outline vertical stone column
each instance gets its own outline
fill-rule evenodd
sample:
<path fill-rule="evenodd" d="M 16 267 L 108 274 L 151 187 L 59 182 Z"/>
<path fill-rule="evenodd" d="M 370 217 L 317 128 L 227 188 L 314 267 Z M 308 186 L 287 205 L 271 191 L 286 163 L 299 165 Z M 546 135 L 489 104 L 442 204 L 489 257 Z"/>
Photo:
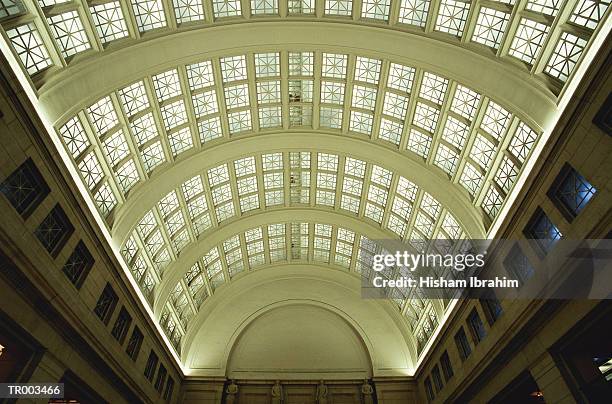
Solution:
<path fill-rule="evenodd" d="M 549 352 L 546 352 L 533 361 L 529 369 L 532 376 L 536 382 L 547 403 L 574 403 L 575 401 L 569 388 Z"/>
<path fill-rule="evenodd" d="M 29 380 L 26 382 L 31 383 L 48 383 L 50 382 L 55 383 L 59 381 L 64 374 L 67 368 L 55 356 L 48 352 L 45 352 Z M 38 399 L 27 399 L 18 399 L 17 404 L 34 404 L 41 401 Z"/>

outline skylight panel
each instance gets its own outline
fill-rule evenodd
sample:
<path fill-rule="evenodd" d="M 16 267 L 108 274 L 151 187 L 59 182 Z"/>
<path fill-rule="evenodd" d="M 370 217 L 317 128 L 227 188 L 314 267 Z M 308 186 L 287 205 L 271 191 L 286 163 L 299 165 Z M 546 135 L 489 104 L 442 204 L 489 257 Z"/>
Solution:
<path fill-rule="evenodd" d="M 102 144 L 104 150 L 109 162 L 111 166 L 115 166 L 118 163 L 124 158 L 129 155 L 129 148 L 122 130 L 119 130 L 107 138 Z"/>
<path fill-rule="evenodd" d="M 116 175 L 120 185 L 123 192 L 126 193 L 141 179 L 137 171 L 136 166 L 133 159 L 130 159 L 124 164 L 116 171 Z"/>
<path fill-rule="evenodd" d="M 225 97 L 227 108 L 230 109 L 244 107 L 249 105 L 249 95 L 248 84 L 240 84 L 238 85 L 224 88 L 225 93 Z"/>
<path fill-rule="evenodd" d="M 291 203 L 309 203 L 310 183 L 310 167 L 311 161 L 309 152 L 289 152 L 290 172 L 290 199 Z"/>
<path fill-rule="evenodd" d="M 476 162 L 484 169 L 486 169 L 493 158 L 495 153 L 495 146 L 490 141 L 480 134 L 478 134 L 475 140 L 470 153 L 470 157 Z"/>
<path fill-rule="evenodd" d="M 66 58 L 91 48 L 89 41 L 77 11 L 70 11 L 57 15 L 47 17 L 47 22 L 49 23 L 55 39 L 60 47 L 62 55 Z"/>
<path fill-rule="evenodd" d="M 396 194 L 401 196 L 406 199 L 412 202 L 416 199 L 416 194 L 419 188 L 415 184 L 400 175 L 396 191 Z"/>
<path fill-rule="evenodd" d="M 347 59 L 347 55 L 323 53 L 322 76 L 332 78 L 339 78 L 346 79 Z"/>
<path fill-rule="evenodd" d="M 493 184 L 490 184 L 489 188 L 486 193 L 483 201 L 481 205 L 483 209 L 492 220 L 498 215 L 500 209 L 503 202 L 503 198 L 501 194 L 497 190 Z"/>
<path fill-rule="evenodd" d="M 203 185 L 201 176 L 198 175 L 184 182 L 181 186 L 182 193 L 187 205 L 188 212 L 196 235 L 198 235 L 212 226 L 212 224 L 208 208 L 208 204 L 203 193 Z"/>
<path fill-rule="evenodd" d="M 313 52 L 288 52 L 289 68 L 289 76 L 313 76 L 314 56 Z"/>
<path fill-rule="evenodd" d="M 380 74 L 381 64 L 382 62 L 379 60 L 362 57 L 357 57 L 356 60 L 354 80 L 372 84 L 378 84 Z"/>
<path fill-rule="evenodd" d="M 281 106 L 274 106 L 272 107 L 265 107 L 259 108 L 258 115 L 260 128 L 280 127 L 282 125 L 281 110 Z"/>
<path fill-rule="evenodd" d="M 351 111 L 350 115 L 349 126 L 350 130 L 361 133 L 369 135 L 371 134 L 373 122 L 373 115 L 368 113 L 357 111 Z"/>
<path fill-rule="evenodd" d="M 508 149 L 512 155 L 513 155 L 522 163 L 526 160 L 527 156 L 533 147 L 535 143 L 537 138 L 537 134 L 528 126 L 524 122 L 520 122 L 514 134 L 511 139 Z"/>
<path fill-rule="evenodd" d="M 553 52 L 545 68 L 545 72 L 558 79 L 564 82 L 569 78 L 573 69 L 577 63 L 587 43 L 586 40 L 576 36 L 567 32 L 562 32 Z"/>
<path fill-rule="evenodd" d="M 431 101 L 438 105 L 442 104 L 446 91 L 448 87 L 448 80 L 444 78 L 428 72 L 425 72 L 421 86 L 419 95 L 420 97 Z"/>
<path fill-rule="evenodd" d="M 377 89 L 375 88 L 356 85 L 353 87 L 352 98 L 352 106 L 373 111 L 375 106 Z"/>
<path fill-rule="evenodd" d="M 510 18 L 510 14 L 508 13 L 491 8 L 481 7 L 476 25 L 473 33 L 472 40 L 490 47 L 494 49 L 498 49 L 501 43 L 502 39 Z"/>
<path fill-rule="evenodd" d="M 407 110 L 408 104 L 408 97 L 407 97 L 390 92 L 386 92 L 383 105 L 383 113 L 392 117 L 403 120 L 405 116 Z"/>
<path fill-rule="evenodd" d="M 99 188 L 94 195 L 94 200 L 103 217 L 107 217 L 112 210 L 117 204 L 117 200 L 111 188 L 108 184 L 108 182 L 104 182 Z"/>
<path fill-rule="evenodd" d="M 247 110 L 228 114 L 229 128 L 231 134 L 252 130 L 251 114 L 251 110 Z"/>
<path fill-rule="evenodd" d="M 312 113 L 313 113 L 311 105 L 294 105 L 289 107 L 289 126 L 291 127 L 308 126 L 312 125 Z"/>
<path fill-rule="evenodd" d="M 104 175 L 102 168 L 94 151 L 92 151 L 85 156 L 78 165 L 79 170 L 85 181 L 87 185 L 90 190 L 94 189 L 99 182 L 103 179 Z"/>
<path fill-rule="evenodd" d="M 116 1 L 100 4 L 90 6 L 90 10 L 96 30 L 103 44 L 128 36 L 127 26 L 122 11 L 120 2 Z"/>
<path fill-rule="evenodd" d="M 145 169 L 149 172 L 159 165 L 165 161 L 164 153 L 160 141 L 157 141 L 152 144 L 144 148 L 141 153 Z"/>
<path fill-rule="evenodd" d="M 222 273 L 222 267 L 220 261 L 220 257 L 218 247 L 213 247 L 209 252 L 205 254 L 202 258 L 208 279 L 212 279 L 216 275 Z"/>
<path fill-rule="evenodd" d="M 466 162 L 462 174 L 460 178 L 460 183 L 467 189 L 469 193 L 473 196 L 477 193 L 482 183 L 483 176 L 477 168 L 469 162 Z"/>
<path fill-rule="evenodd" d="M 388 197 L 389 189 L 393 173 L 377 165 L 373 165 L 368 189 L 364 215 L 378 223 L 381 223 Z"/>
<path fill-rule="evenodd" d="M 6 33 L 15 51 L 19 57 L 28 74 L 32 75 L 50 66 L 52 63 L 47 50 L 34 23 L 29 23 L 7 30 Z"/>
<path fill-rule="evenodd" d="M 201 88 L 208 87 L 214 85 L 214 81 L 212 63 L 208 61 L 192 64 L 186 66 L 189 85 L 191 90 L 196 90 Z"/>
<path fill-rule="evenodd" d="M 262 154 L 263 174 L 264 172 L 263 178 L 266 206 L 281 205 L 284 201 L 284 181 L 283 158 L 282 153 Z"/>
<path fill-rule="evenodd" d="M 123 88 L 118 91 L 121 102 L 124 108 L 125 113 L 129 116 L 132 116 L 143 110 L 148 108 L 150 105 L 143 82 L 139 81 L 129 86 Z"/>
<path fill-rule="evenodd" d="M 325 14 L 330 15 L 350 16 L 352 13 L 352 0 L 325 0 Z"/>
<path fill-rule="evenodd" d="M 447 212 L 443 220 L 441 227 L 444 232 L 448 235 L 450 239 L 455 240 L 459 239 L 461 235 L 462 231 L 460 226 L 457 221 L 453 216 L 453 215 Z"/>
<path fill-rule="evenodd" d="M 229 17 L 236 16 L 241 16 L 241 4 L 239 0 L 213 0 L 213 10 L 215 18 Z"/>
<path fill-rule="evenodd" d="M 469 10 L 470 4 L 462 1 L 450 0 L 442 0 L 436 21 L 435 30 L 447 33 L 458 37 L 462 36 L 466 23 Z"/>
<path fill-rule="evenodd" d="M 315 0 L 288 0 L 288 10 L 289 14 L 313 14 L 315 11 Z"/>
<path fill-rule="evenodd" d="M 296 260 L 303 259 L 308 259 L 309 241 L 309 223 L 291 223 L 291 258 Z"/>
<path fill-rule="evenodd" d="M 205 143 L 215 139 L 221 138 L 223 134 L 222 134 L 220 118 L 218 117 L 215 117 L 198 122 L 198 130 L 200 135 L 200 139 L 201 143 Z"/>
<path fill-rule="evenodd" d="M 556 15 L 558 11 L 560 6 L 561 0 L 529 0 L 525 8 L 528 10 L 547 15 L 554 16 Z"/>
<path fill-rule="evenodd" d="M 401 0 L 399 16 L 399 22 L 401 23 L 413 25 L 423 28 L 426 24 L 430 2 L 429 0 Z"/>
<path fill-rule="evenodd" d="M 486 111 L 481 123 L 480 127 L 495 138 L 495 139 L 500 140 L 505 132 L 510 122 L 511 115 L 504 108 L 492 101 L 489 101 Z"/>
<path fill-rule="evenodd" d="M 335 200 L 335 191 L 337 180 L 338 157 L 339 156 L 325 153 L 317 153 L 317 180 L 316 203 L 320 205 L 334 206 Z"/>
<path fill-rule="evenodd" d="M 90 143 L 79 119 L 76 115 L 60 128 L 59 132 L 68 150 L 74 159 L 75 159 L 88 147 Z"/>
<path fill-rule="evenodd" d="M 420 209 L 425 212 L 435 220 L 440 216 L 442 205 L 432 196 L 429 193 L 425 192 L 421 200 Z"/>
<path fill-rule="evenodd" d="M 251 0 L 251 12 L 253 15 L 264 14 L 278 14 L 278 0 Z"/>
<path fill-rule="evenodd" d="M 550 28 L 549 26 L 526 18 L 521 18 L 520 23 L 510 47 L 509 54 L 531 65 L 533 64 L 544 42 Z"/>
<path fill-rule="evenodd" d="M 259 266 L 265 263 L 264 246 L 263 237 L 263 233 L 262 228 L 258 227 L 253 229 L 247 230 L 245 233 L 246 247 L 249 265 L 252 268 Z"/>
<path fill-rule="evenodd" d="M 335 251 L 335 263 L 346 268 L 349 268 L 351 264 L 351 259 L 353 251 L 353 246 L 355 239 L 355 233 L 350 230 L 342 228 L 337 228 L 337 239 Z"/>
<path fill-rule="evenodd" d="M 285 224 L 271 224 L 267 226 L 268 240 L 269 246 L 270 260 L 273 262 L 281 261 L 286 259 Z"/>
<path fill-rule="evenodd" d="M 222 164 L 222 165 L 212 168 L 207 171 L 208 179 L 210 186 L 216 186 L 222 183 L 229 181 L 229 172 L 226 164 Z"/>
<path fill-rule="evenodd" d="M 247 175 L 251 175 L 255 174 L 256 170 L 255 165 L 255 161 L 254 157 L 248 157 L 240 159 L 234 161 L 234 166 L 235 172 L 237 177 L 241 177 Z"/>
<path fill-rule="evenodd" d="M 226 57 L 220 59 L 223 82 L 225 83 L 234 81 L 243 80 L 247 78 L 246 67 L 246 60 L 244 54 L 239 56 Z"/>
<path fill-rule="evenodd" d="M 389 17 L 390 6 L 391 0 L 362 0 L 362 18 L 368 18 L 382 20 L 387 21 Z"/>
<path fill-rule="evenodd" d="M 344 166 L 344 176 L 342 186 L 342 194 L 340 208 L 354 213 L 358 213 L 361 201 L 361 194 L 363 189 L 363 185 L 366 167 L 366 162 L 349 157 L 347 157 Z"/>
<path fill-rule="evenodd" d="M 182 92 L 179 79 L 178 72 L 175 68 L 156 75 L 152 77 L 155 90 L 157 97 L 161 101 L 181 95 Z"/>
<path fill-rule="evenodd" d="M 313 80 L 289 80 L 288 84 L 289 96 L 289 103 L 306 102 L 312 102 L 313 88 Z"/>
<path fill-rule="evenodd" d="M 441 143 L 438 147 L 434 160 L 434 164 L 441 168 L 448 174 L 452 176 L 454 173 L 458 163 L 459 159 L 457 152 L 448 147 Z"/>
<path fill-rule="evenodd" d="M 510 190 L 516 179 L 518 175 L 518 169 L 511 159 L 506 156 L 504 156 L 502 161 L 495 175 L 494 179 L 501 189 L 507 194 Z"/>
<path fill-rule="evenodd" d="M 424 103 L 418 102 L 416 108 L 413 119 L 413 123 L 431 133 L 435 132 L 435 128 L 440 114 L 439 110 Z"/>
<path fill-rule="evenodd" d="M 219 112 L 216 92 L 213 88 L 211 90 L 195 94 L 192 97 L 193 106 L 195 115 L 199 118 L 207 115 L 214 114 Z"/>
<path fill-rule="evenodd" d="M 3 0 L 0 4 L 0 21 L 8 17 L 21 14 L 26 12 L 26 9 L 23 3 L 19 0 Z"/>
<path fill-rule="evenodd" d="M 164 218 L 165 218 L 175 211 L 175 210 L 179 208 L 179 203 L 177 195 L 175 191 L 171 191 L 162 198 L 158 203 L 158 208 Z"/>
<path fill-rule="evenodd" d="M 175 157 L 181 153 L 193 147 L 193 143 L 192 139 L 191 130 L 188 126 L 177 131 L 168 134 L 168 138 L 173 156 Z"/>
<path fill-rule="evenodd" d="M 462 149 L 469 134 L 469 127 L 465 124 L 459 120 L 451 116 L 448 116 L 442 133 L 442 137 L 445 141 L 459 149 Z"/>
<path fill-rule="evenodd" d="M 315 226 L 313 248 L 314 248 L 313 255 L 314 261 L 329 262 L 330 257 L 331 241 L 331 237 L 332 227 L 329 225 L 316 223 Z"/>
<path fill-rule="evenodd" d="M 344 96 L 345 84 L 336 82 L 326 81 L 321 81 L 321 103 L 334 104 L 338 104 L 342 105 L 344 102 Z"/>
<path fill-rule="evenodd" d="M 411 91 L 412 85 L 414 78 L 415 69 L 414 68 L 394 63 L 390 63 L 389 74 L 387 82 L 388 87 L 408 93 Z"/>
<path fill-rule="evenodd" d="M 153 116 L 151 112 L 150 112 L 134 120 L 130 125 L 130 127 L 139 146 L 143 145 L 150 140 L 156 137 L 158 137 L 158 133 Z"/>
<path fill-rule="evenodd" d="M 428 157 L 431 146 L 432 139 L 430 135 L 427 135 L 415 129 L 411 129 L 408 139 L 407 149 L 419 155 L 424 158 Z"/>
<path fill-rule="evenodd" d="M 197 0 L 173 0 L 174 9 L 177 22 L 179 24 L 195 21 L 204 20 L 204 13 L 201 1 Z"/>
<path fill-rule="evenodd" d="M 87 109 L 88 115 L 98 135 L 102 135 L 114 127 L 118 124 L 118 120 L 111 98 L 107 96 L 101 99 Z"/>
<path fill-rule="evenodd" d="M 471 121 L 475 115 L 480 101 L 481 95 L 473 90 L 458 84 L 451 104 L 451 111 L 456 113 Z"/>
<path fill-rule="evenodd" d="M 230 185 L 227 183 L 211 189 L 214 206 L 218 221 L 221 222 L 235 215 L 232 199 L 232 194 Z"/>
<path fill-rule="evenodd" d="M 386 118 L 382 118 L 381 121 L 378 137 L 383 140 L 390 142 L 396 145 L 399 145 L 401 138 L 403 130 L 403 124 L 398 122 L 392 121 Z"/>
<path fill-rule="evenodd" d="M 591 0 L 579 0 L 576 5 L 570 17 L 570 21 L 574 23 L 592 30 L 594 30 L 605 14 L 610 4 L 610 0 L 603 0 L 599 1 Z"/>
<path fill-rule="evenodd" d="M 263 82 L 257 82 L 257 95 L 258 103 L 262 104 L 275 103 L 279 103 L 281 100 L 280 96 L 281 82 L 279 81 L 267 81 Z"/>
<path fill-rule="evenodd" d="M 421 212 L 417 212 L 415 220 L 414 227 L 420 234 L 424 235 L 428 239 L 432 237 L 433 235 L 434 224 L 429 217 L 428 217 Z"/>
<path fill-rule="evenodd" d="M 138 28 L 140 32 L 144 32 L 158 28 L 165 27 L 166 25 L 166 21 L 164 11 L 161 0 L 132 0 L 132 6 Z"/>
<path fill-rule="evenodd" d="M 280 75 L 279 59 L 279 53 L 259 53 L 254 55 L 255 63 L 255 70 L 257 78 L 271 77 L 275 77 Z"/>
<path fill-rule="evenodd" d="M 168 130 L 181 125 L 187 122 L 187 116 L 183 100 L 179 100 L 169 104 L 160 107 L 162 117 L 166 130 Z"/>

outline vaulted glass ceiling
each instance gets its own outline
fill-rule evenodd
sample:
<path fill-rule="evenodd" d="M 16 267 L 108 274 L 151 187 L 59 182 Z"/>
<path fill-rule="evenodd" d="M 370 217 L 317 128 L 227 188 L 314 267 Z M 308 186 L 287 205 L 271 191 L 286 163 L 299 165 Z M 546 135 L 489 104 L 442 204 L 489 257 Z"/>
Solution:
<path fill-rule="evenodd" d="M 175 350 L 180 354 L 185 335 L 192 331 L 201 306 L 220 288 L 258 268 L 304 262 L 322 263 L 356 277 L 368 269 L 371 256 L 378 248 L 371 234 L 405 240 L 455 239 L 485 237 L 503 218 L 504 208 L 545 137 L 545 120 L 570 87 L 573 76 L 609 15 L 609 0 L 464 1 L 446 0 L 287 0 L 129 0 L 114 1 L 0 0 L 0 20 L 3 36 L 60 139 L 69 165 L 73 166 L 135 282 Z M 297 40 L 271 37 L 270 43 L 246 45 L 251 38 L 231 38 L 231 30 L 247 23 L 263 27 L 252 34 L 305 22 L 320 22 L 321 30 L 351 25 L 365 38 L 373 27 L 396 36 L 388 40 L 426 47 L 433 44 L 461 50 L 459 60 L 446 59 L 444 66 L 414 49 L 395 51 L 385 43 L 361 45 L 358 34 L 349 47 L 309 45 L 307 34 Z M 414 339 L 414 350 L 419 355 L 443 317 L 448 304 L 398 292 L 392 299 Z M 197 33 L 220 32 L 221 50 L 209 53 L 191 49 L 167 61 L 172 41 Z M 516 76 L 518 86 L 492 86 L 490 79 L 461 80 L 471 70 L 489 66 L 488 78 Z M 125 57 L 125 77 L 104 76 L 112 85 L 85 74 L 98 64 L 121 76 L 121 54 Z M 339 223 L 298 216 L 305 211 L 337 214 Z M 136 64 L 159 43 L 159 58 Z M 226 234 L 230 227 L 250 220 L 249 224 Z M 527 91 L 551 105 L 528 99 Z M 279 212 L 297 212 L 287 219 Z M 416 249 L 434 248 L 420 243 Z"/>

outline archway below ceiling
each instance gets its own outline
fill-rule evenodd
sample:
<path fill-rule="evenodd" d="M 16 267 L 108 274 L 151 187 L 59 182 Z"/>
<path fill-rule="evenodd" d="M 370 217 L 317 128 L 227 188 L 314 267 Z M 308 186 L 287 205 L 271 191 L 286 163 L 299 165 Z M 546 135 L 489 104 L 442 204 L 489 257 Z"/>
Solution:
<path fill-rule="evenodd" d="M 416 357 L 414 338 L 407 330 L 407 322 L 388 301 L 361 299 L 359 279 L 344 272 L 323 266 L 309 264 L 272 267 L 260 270 L 248 277 L 242 277 L 213 295 L 203 308 L 186 336 L 182 355 L 190 376 L 211 377 L 226 377 L 244 379 L 361 379 L 374 376 L 407 376 L 413 373 Z M 292 350 L 288 344 L 303 347 L 293 356 L 286 357 Z M 288 321 L 293 327 L 285 327 Z"/>
<path fill-rule="evenodd" d="M 355 329 L 338 314 L 333 311 L 310 302 L 286 302 L 266 311 L 253 319 L 238 338 L 232 350 L 228 363 L 227 376 L 231 379 L 262 379 L 313 378 L 336 379 L 340 378 L 361 379 L 371 376 L 370 358 L 364 343 Z"/>

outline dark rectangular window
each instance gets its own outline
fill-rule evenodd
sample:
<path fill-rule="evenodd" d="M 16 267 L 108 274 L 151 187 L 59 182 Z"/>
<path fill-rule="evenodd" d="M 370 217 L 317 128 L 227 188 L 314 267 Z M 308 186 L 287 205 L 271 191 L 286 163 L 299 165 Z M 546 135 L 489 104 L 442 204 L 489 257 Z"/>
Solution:
<path fill-rule="evenodd" d="M 464 362 L 471 353 L 471 347 L 469 343 L 463 327 L 461 327 L 457 333 L 454 338 L 460 357 Z"/>
<path fill-rule="evenodd" d="M 0 193 L 4 194 L 7 199 L 19 214 L 25 219 L 35 210 L 50 192 L 49 188 L 30 157 L 7 178 L 0 185 Z"/>
<path fill-rule="evenodd" d="M 118 301 L 118 298 L 111 285 L 107 283 L 99 298 L 97 303 L 94 309 L 94 313 L 107 325 L 114 310 Z"/>
<path fill-rule="evenodd" d="M 150 381 L 152 381 L 157 366 L 158 360 L 158 356 L 153 352 L 155 351 L 151 350 L 146 365 L 144 372 L 145 377 Z"/>
<path fill-rule="evenodd" d="M 172 396 L 174 385 L 174 381 L 172 377 L 168 377 L 166 382 L 166 386 L 164 391 L 163 398 L 165 400 L 170 400 Z"/>
<path fill-rule="evenodd" d="M 475 345 L 476 345 L 485 338 L 486 334 L 486 329 L 485 331 L 484 325 L 475 307 L 470 313 L 468 317 L 468 323 Z"/>
<path fill-rule="evenodd" d="M 116 320 L 111 333 L 117 341 L 121 344 L 123 344 L 129 328 L 131 326 L 132 318 L 131 316 L 124 307 L 122 307 Z"/>
<path fill-rule="evenodd" d="M 143 341 L 143 335 L 137 326 L 134 326 L 131 336 L 129 340 L 126 348 L 126 352 L 130 358 L 135 362 L 137 358 Z"/>
<path fill-rule="evenodd" d="M 549 197 L 568 221 L 571 222 L 583 209 L 597 192 L 596 188 L 592 185 L 581 175 L 574 169 L 570 165 L 566 163 L 553 183 L 548 192 Z"/>
<path fill-rule="evenodd" d="M 154 386 L 154 387 L 161 395 L 165 380 L 167 373 L 167 372 L 164 366 L 160 364 Z"/>
<path fill-rule="evenodd" d="M 81 239 L 76 246 L 73 252 L 63 267 L 63 271 L 72 284 L 78 289 L 81 287 L 94 263 L 94 259 Z"/>
<path fill-rule="evenodd" d="M 513 246 L 508 255 L 504 260 L 504 266 L 512 278 L 518 280 L 521 286 L 530 278 L 534 275 L 534 269 L 529 260 L 525 255 L 520 247 L 518 243 Z"/>
<path fill-rule="evenodd" d="M 440 362 L 445 379 L 447 382 L 452 378 L 454 374 L 451 363 L 450 358 L 447 351 L 446 351 L 441 355 L 440 360 Z"/>
<path fill-rule="evenodd" d="M 441 391 L 443 387 L 443 383 L 440 371 L 438 365 L 435 365 L 432 370 L 432 376 L 433 382 L 437 392 L 439 393 Z"/>
<path fill-rule="evenodd" d="M 425 391 L 427 396 L 428 402 L 430 402 L 434 400 L 435 396 L 431 380 L 429 377 L 427 377 L 424 382 Z"/>
<path fill-rule="evenodd" d="M 538 207 L 525 228 L 523 232 L 528 239 L 533 239 L 538 247 L 541 253 L 546 254 L 553 248 L 556 242 L 563 236 L 559 229 L 555 226 L 542 209 Z"/>
<path fill-rule="evenodd" d="M 57 256 L 73 232 L 74 228 L 59 204 L 54 207 L 38 227 L 34 233 L 40 242 L 53 257 Z"/>
<path fill-rule="evenodd" d="M 485 314 L 488 323 L 491 325 L 500 317 L 503 312 L 501 305 L 495 294 L 492 290 L 488 290 L 479 300 Z"/>

